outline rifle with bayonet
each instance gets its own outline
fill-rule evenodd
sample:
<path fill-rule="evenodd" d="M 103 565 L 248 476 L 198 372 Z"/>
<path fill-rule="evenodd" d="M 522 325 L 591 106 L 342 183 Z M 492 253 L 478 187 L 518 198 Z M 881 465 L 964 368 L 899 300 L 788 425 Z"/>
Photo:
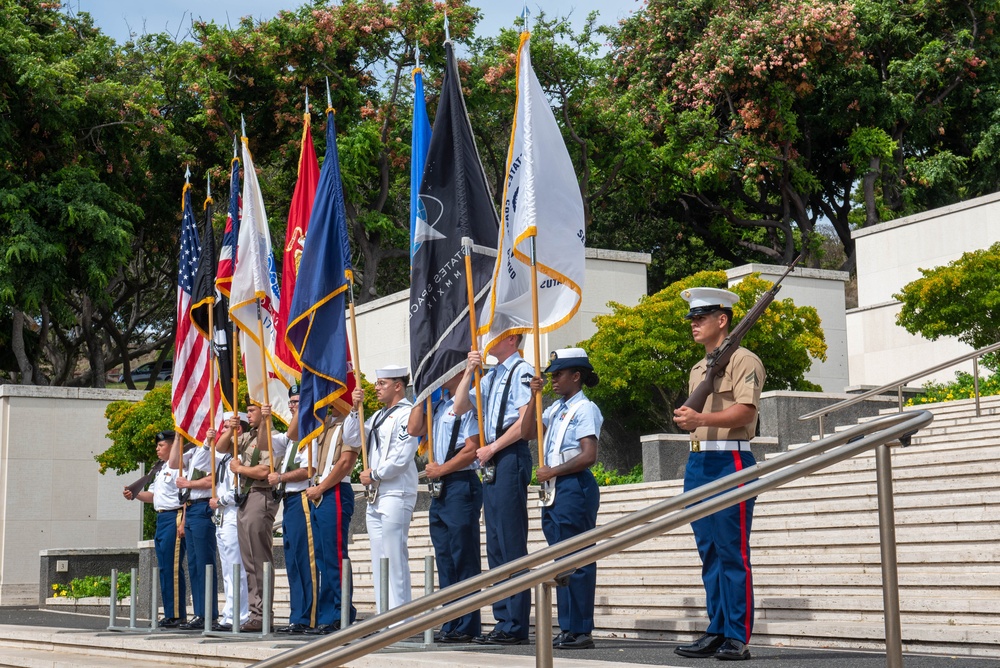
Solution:
<path fill-rule="evenodd" d="M 702 411 L 707 400 L 714 390 L 714 379 L 724 371 L 743 338 L 764 312 L 774 299 L 780 288 L 781 283 L 795 267 L 804 255 L 804 251 L 791 264 L 778 280 L 774 282 L 773 286 L 763 294 L 736 326 L 716 349 L 707 354 L 707 368 L 705 377 L 691 393 L 683 405 L 698 412 Z"/>

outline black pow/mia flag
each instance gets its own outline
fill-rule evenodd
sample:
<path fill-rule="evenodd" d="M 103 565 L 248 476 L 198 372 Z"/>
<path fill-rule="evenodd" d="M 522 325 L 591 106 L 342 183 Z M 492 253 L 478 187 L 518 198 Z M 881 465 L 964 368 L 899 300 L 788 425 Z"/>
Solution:
<path fill-rule="evenodd" d="M 216 289 L 216 250 L 212 220 L 212 201 L 209 197 L 205 204 L 205 220 L 204 229 L 201 236 L 202 250 L 193 283 L 190 311 L 192 323 L 201 335 L 212 342 L 213 350 L 211 361 L 215 366 L 216 398 L 220 389 L 223 404 L 227 410 L 234 410 L 235 402 L 232 383 L 232 324 L 230 320 L 228 298 Z M 212 309 L 212 333 L 209 332 L 208 310 Z M 220 416 L 216 415 L 216 423 Z"/>
<path fill-rule="evenodd" d="M 415 233 L 409 309 L 410 361 L 416 405 L 449 379 L 463 371 L 471 342 L 463 237 L 470 238 L 476 248 L 471 250 L 473 287 L 478 311 L 486 298 L 494 269 L 499 223 L 476 146 L 461 90 L 461 83 L 451 41 L 446 43 L 446 68 L 421 185 Z"/>

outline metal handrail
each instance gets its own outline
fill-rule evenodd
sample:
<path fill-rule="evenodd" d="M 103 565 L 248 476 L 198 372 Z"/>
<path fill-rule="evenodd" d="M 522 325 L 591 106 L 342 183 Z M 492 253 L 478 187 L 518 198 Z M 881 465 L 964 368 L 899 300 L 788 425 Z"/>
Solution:
<path fill-rule="evenodd" d="M 671 498 L 594 529 L 372 617 L 308 644 L 255 664 L 259 668 L 282 668 L 298 664 L 314 668 L 340 665 L 392 644 L 416 633 L 552 579 L 724 508 L 863 452 L 912 435 L 931 422 L 934 417 L 927 411 L 915 411 L 881 417 L 788 452 Z M 891 632 L 890 626 L 899 627 L 898 597 L 894 606 L 886 593 L 887 642 L 900 634 Z M 885 484 L 879 484 L 880 524 L 883 524 L 882 500 Z M 895 562 L 893 557 L 890 576 L 884 579 L 889 582 L 895 581 Z M 302 662 L 337 648 L 342 648 L 312 661 Z M 879 463 L 888 468 L 888 457 L 879 457 Z M 888 483 L 889 504 L 891 510 L 891 472 Z M 536 628 L 543 623 L 536 612 Z M 662 516 L 674 511 L 679 511 L 669 517 Z"/>
<path fill-rule="evenodd" d="M 972 359 L 974 376 L 974 391 L 976 407 L 976 416 L 980 417 L 980 403 L 978 357 L 1000 350 L 1000 341 L 984 348 L 977 350 L 938 364 L 861 394 L 800 416 L 798 420 L 803 421 L 815 418 L 819 418 L 819 435 L 821 439 L 825 434 L 823 428 L 823 417 L 856 404 L 873 396 L 880 395 L 888 390 L 897 389 L 899 411 L 903 411 L 902 400 L 902 387 L 913 381 Z"/>

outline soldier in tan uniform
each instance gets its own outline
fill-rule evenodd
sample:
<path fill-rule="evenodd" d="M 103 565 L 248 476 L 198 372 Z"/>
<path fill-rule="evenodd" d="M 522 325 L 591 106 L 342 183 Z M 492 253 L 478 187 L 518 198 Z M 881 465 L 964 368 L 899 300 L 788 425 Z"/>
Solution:
<path fill-rule="evenodd" d="M 275 517 L 279 504 L 267 479 L 271 471 L 270 456 L 265 438 L 259 438 L 262 429 L 271 430 L 271 406 L 249 405 L 247 411 L 250 431 L 239 435 L 235 454 L 229 466 L 236 478 L 239 495 L 237 522 L 241 559 L 246 571 L 249 596 L 250 619 L 240 629 L 245 632 L 257 632 L 263 629 L 263 591 L 268 584 L 264 580 L 264 563 L 273 563 L 273 533 Z M 283 433 L 271 432 L 271 442 L 276 469 L 285 454 L 289 441 Z M 230 443 L 229 435 L 239 429 L 239 417 L 233 416 L 229 429 L 220 436 L 218 449 L 224 452 L 229 451 Z"/>
<path fill-rule="evenodd" d="M 688 657 L 714 657 L 723 660 L 745 660 L 751 658 L 747 647 L 753 627 L 754 605 L 749 541 L 754 501 L 751 499 L 693 522 L 692 527 L 703 566 L 702 575 L 706 593 L 709 624 L 705 634 L 695 642 L 675 648 L 677 654 Z M 692 434 L 691 449 L 685 473 L 684 490 L 690 490 L 756 464 L 749 442 L 755 435 L 760 395 L 765 378 L 765 371 L 760 359 L 748 350 L 738 347 L 725 369 L 714 379 L 714 390 L 700 413 L 689 407 L 678 408 L 674 415 L 675 424 Z M 692 288 L 681 293 L 691 307 L 685 318 L 690 319 L 694 341 L 705 346 L 706 354 L 715 350 L 726 338 L 732 318 L 732 306 L 740 299 L 733 292 L 713 288 Z M 703 359 L 691 370 L 688 392 L 693 392 L 706 376 L 707 360 Z"/>
<path fill-rule="evenodd" d="M 361 448 L 344 445 L 342 437 L 343 418 L 330 409 L 328 413 L 327 421 L 319 451 L 318 483 L 305 490 L 308 497 L 316 505 L 311 515 L 316 545 L 316 558 L 320 574 L 319 605 L 317 626 L 305 633 L 312 635 L 325 635 L 341 628 L 341 599 L 342 563 L 348 556 L 348 532 L 354 509 L 354 493 L 351 484 L 351 476 Z M 356 619 L 356 609 L 349 602 L 351 622 Z"/>

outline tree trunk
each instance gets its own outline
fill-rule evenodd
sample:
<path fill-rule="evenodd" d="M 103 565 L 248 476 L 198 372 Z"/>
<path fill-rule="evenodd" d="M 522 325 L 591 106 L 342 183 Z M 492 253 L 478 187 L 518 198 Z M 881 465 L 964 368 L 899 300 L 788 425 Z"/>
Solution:
<path fill-rule="evenodd" d="M 33 366 L 28 358 L 25 347 L 23 332 L 25 316 L 21 310 L 14 308 L 13 313 L 12 342 L 12 350 L 16 358 L 21 376 L 20 383 L 23 385 L 33 385 Z"/>

